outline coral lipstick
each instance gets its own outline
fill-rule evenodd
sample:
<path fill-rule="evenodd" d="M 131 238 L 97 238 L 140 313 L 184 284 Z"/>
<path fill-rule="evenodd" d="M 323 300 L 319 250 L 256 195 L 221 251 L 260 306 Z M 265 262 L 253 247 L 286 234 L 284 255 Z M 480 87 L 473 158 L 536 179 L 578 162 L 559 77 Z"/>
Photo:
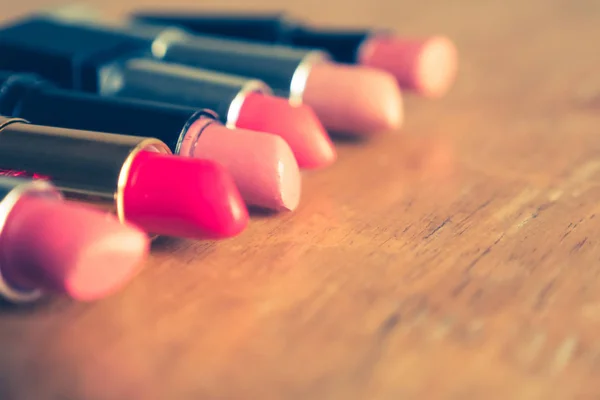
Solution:
<path fill-rule="evenodd" d="M 0 72 L 0 114 L 24 118 L 37 124 L 75 129 L 80 129 L 156 138 L 164 141 L 173 153 L 187 157 L 210 159 L 219 163 L 229 170 L 243 198 L 249 205 L 276 210 L 294 210 L 299 203 L 301 180 L 298 165 L 288 144 L 279 136 L 247 130 L 229 129 L 217 121 L 214 113 L 189 107 L 124 98 L 107 97 L 60 89 L 34 75 Z"/>
<path fill-rule="evenodd" d="M 169 63 L 162 63 L 142 58 L 134 58 L 108 65 L 101 72 L 100 94 L 106 96 L 114 96 L 158 101 L 173 104 L 213 110 L 220 117 L 220 121 L 228 127 L 245 129 L 276 134 L 284 139 L 290 146 L 301 168 L 321 168 L 332 164 L 336 158 L 335 149 L 324 128 L 311 108 L 305 105 L 294 106 L 282 98 L 273 96 L 270 88 L 262 81 Z"/>
<path fill-rule="evenodd" d="M 294 153 L 299 166 L 306 169 L 312 169 L 321 168 L 332 164 L 338 157 L 334 146 L 320 120 L 312 108 L 304 104 L 294 106 L 282 98 L 251 93 L 246 97 L 237 119 L 237 125 L 257 131 L 275 133 L 285 139 Z M 268 110 L 274 117 L 264 118 L 258 116 L 264 114 L 264 110 Z"/>
<path fill-rule="evenodd" d="M 136 225 L 149 233 L 192 238 L 223 238 L 239 234 L 248 224 L 247 211 L 231 177 L 223 168 L 214 162 L 172 156 L 166 144 L 157 139 L 32 125 L 21 119 L 0 117 L 0 169 L 11 171 L 25 171 L 30 175 L 37 174 L 49 178 L 68 197 L 114 208 L 119 219 Z"/>
<path fill-rule="evenodd" d="M 18 303 L 32 302 L 48 294 L 62 294 L 77 300 L 90 301 L 109 295 L 122 287 L 135 276 L 140 269 L 149 249 L 149 241 L 144 232 L 129 224 L 122 224 L 114 217 L 98 210 L 77 204 L 65 202 L 57 189 L 48 182 L 2 176 L 0 180 L 0 296 L 11 302 Z"/>
<path fill-rule="evenodd" d="M 283 14 L 251 14 L 138 12 L 133 15 L 135 20 L 142 23 L 179 26 L 196 33 L 234 37 L 240 39 L 283 44 L 308 48 L 319 48 L 328 52 L 337 62 L 371 66 L 393 73 L 401 87 L 429 97 L 439 97 L 446 93 L 454 81 L 456 74 L 458 59 L 456 48 L 452 41 L 444 36 L 436 36 L 417 38 L 405 38 L 383 31 L 327 29 L 316 28 L 297 22 Z"/>

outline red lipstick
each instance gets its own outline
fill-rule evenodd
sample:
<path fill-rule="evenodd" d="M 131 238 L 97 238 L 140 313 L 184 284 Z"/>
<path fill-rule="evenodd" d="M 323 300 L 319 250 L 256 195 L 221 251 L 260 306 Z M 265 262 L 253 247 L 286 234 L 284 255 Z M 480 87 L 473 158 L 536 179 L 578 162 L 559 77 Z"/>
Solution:
<path fill-rule="evenodd" d="M 14 303 L 32 302 L 47 294 L 63 294 L 77 300 L 90 301 L 109 295 L 122 287 L 138 273 L 149 250 L 149 238 L 140 230 L 129 224 L 122 224 L 114 217 L 96 209 L 65 202 L 57 189 L 48 182 L 0 176 L 0 296 Z"/>
<path fill-rule="evenodd" d="M 80 200 L 113 207 L 119 219 L 138 225 L 148 233 L 193 238 L 223 238 L 238 234 L 246 227 L 248 220 L 247 210 L 232 179 L 225 169 L 214 162 L 172 156 L 166 144 L 157 139 L 32 125 L 21 119 L 0 118 L 0 169 L 21 171 L 46 176 L 66 195 Z"/>

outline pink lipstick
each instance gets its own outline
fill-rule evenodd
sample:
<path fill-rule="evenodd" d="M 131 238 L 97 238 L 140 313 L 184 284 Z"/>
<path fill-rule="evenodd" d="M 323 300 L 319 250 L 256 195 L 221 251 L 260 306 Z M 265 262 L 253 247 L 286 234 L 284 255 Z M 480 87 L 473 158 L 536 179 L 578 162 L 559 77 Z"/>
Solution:
<path fill-rule="evenodd" d="M 257 207 L 278 210 L 294 210 L 300 201 L 301 178 L 297 162 L 288 144 L 280 136 L 247 130 L 229 129 L 217 121 L 214 113 L 193 108 L 126 98 L 99 96 L 91 94 L 60 89 L 34 75 L 0 72 L 0 115 L 9 115 L 26 119 L 35 124 L 157 138 L 165 142 L 173 153 L 187 157 L 202 158 L 214 160 L 228 169 L 247 204 Z"/>
<path fill-rule="evenodd" d="M 0 170 L 25 171 L 31 176 L 37 174 L 50 179 L 68 197 L 114 209 L 120 221 L 133 223 L 147 232 L 162 235 L 207 239 L 229 237 L 240 233 L 248 223 L 247 211 L 232 179 L 225 169 L 214 162 L 172 156 L 166 144 L 157 139 L 32 125 L 21 119 L 0 117 Z"/>
<path fill-rule="evenodd" d="M 149 242 L 147 236 L 132 225 L 119 223 L 117 219 L 101 211 L 80 205 L 65 202 L 57 189 L 48 182 L 2 176 L 0 180 L 0 296 L 11 302 L 18 303 L 32 302 L 47 294 L 62 294 L 81 301 L 90 301 L 104 297 L 120 289 L 138 273 L 149 250 Z"/>
<path fill-rule="evenodd" d="M 410 90 L 427 97 L 441 97 L 446 94 L 454 82 L 456 76 L 458 64 L 458 57 L 456 48 L 451 40 L 443 36 L 436 36 L 424 38 L 406 38 L 389 35 L 376 35 L 365 40 L 360 47 L 357 56 L 357 63 L 388 71 L 394 75 L 401 87 Z"/>
<path fill-rule="evenodd" d="M 405 38 L 384 31 L 329 29 L 316 28 L 298 22 L 283 14 L 196 13 L 142 12 L 134 13 L 134 20 L 140 23 L 145 23 L 177 26 L 199 34 L 208 34 L 262 42 L 283 44 L 307 48 L 318 48 L 327 51 L 336 62 L 370 66 L 385 70 L 393 74 L 402 88 L 430 97 L 440 97 L 448 91 L 455 79 L 458 61 L 456 48 L 452 41 L 444 36 L 435 36 L 419 38 Z"/>

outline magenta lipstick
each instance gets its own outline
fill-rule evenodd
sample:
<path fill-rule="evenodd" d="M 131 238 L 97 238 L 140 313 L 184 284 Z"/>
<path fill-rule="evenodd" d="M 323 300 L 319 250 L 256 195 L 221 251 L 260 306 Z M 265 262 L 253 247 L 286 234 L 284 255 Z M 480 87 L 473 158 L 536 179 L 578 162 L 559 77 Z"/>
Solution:
<path fill-rule="evenodd" d="M 68 198 L 93 204 L 115 212 L 120 221 L 132 223 L 149 233 L 197 239 L 213 239 L 235 236 L 245 229 L 248 222 L 247 210 L 231 177 L 223 167 L 211 161 L 173 156 L 166 145 L 158 139 L 61 128 L 29 124 L 25 119 L 0 117 L 0 171 L 23 171 L 29 176 L 50 180 Z"/>

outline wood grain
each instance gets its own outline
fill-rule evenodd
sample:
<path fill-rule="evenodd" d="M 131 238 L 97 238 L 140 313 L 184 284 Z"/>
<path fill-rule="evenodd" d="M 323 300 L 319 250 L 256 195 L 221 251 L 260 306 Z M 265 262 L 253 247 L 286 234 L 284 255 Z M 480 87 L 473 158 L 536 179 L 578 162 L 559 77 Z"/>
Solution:
<path fill-rule="evenodd" d="M 222 242 L 163 241 L 157 244 L 146 271 L 122 293 L 95 304 L 74 304 L 59 300 L 28 310 L 3 309 L 0 315 L 0 399 L 170 400 L 223 399 L 592 399 L 600 397 L 600 243 L 597 235 L 600 224 L 600 56 L 596 42 L 600 33 L 600 2 L 592 0 L 474 0 L 411 2 L 404 0 L 296 0 L 285 6 L 296 15 L 336 25 L 363 24 L 392 27 L 406 34 L 447 33 L 457 41 L 463 59 L 458 84 L 447 98 L 437 102 L 407 97 L 407 125 L 400 134 L 383 135 L 364 142 L 339 142 L 340 161 L 330 170 L 306 174 L 302 206 L 297 213 L 255 217 L 243 236 Z M 271 9 L 284 5 L 276 0 L 243 1 L 188 0 L 172 7 Z M 3 18 L 7 19 L 51 4 L 30 0 L 3 4 Z M 97 0 L 113 16 L 142 4 Z M 158 8 L 161 1 L 155 0 L 145 5 Z"/>

